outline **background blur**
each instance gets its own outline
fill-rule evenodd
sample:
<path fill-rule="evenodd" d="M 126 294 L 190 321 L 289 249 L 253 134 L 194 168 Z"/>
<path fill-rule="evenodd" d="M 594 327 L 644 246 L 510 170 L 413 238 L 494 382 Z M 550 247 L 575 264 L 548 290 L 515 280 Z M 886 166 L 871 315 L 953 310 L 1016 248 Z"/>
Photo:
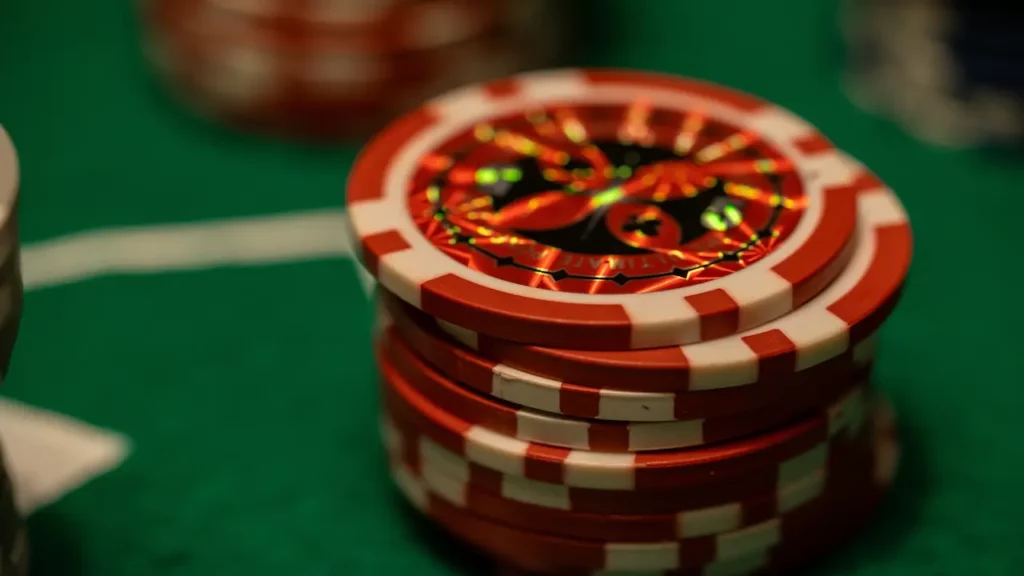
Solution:
<path fill-rule="evenodd" d="M 199 118 L 157 85 L 142 55 L 137 10 L 123 2 L 50 2 L 8 0 L 0 3 L 0 120 L 20 151 L 22 171 L 21 227 L 27 295 L 21 333 L 0 411 L 0 430 L 31 516 L 35 574 L 47 576 L 251 575 L 422 574 L 480 573 L 475 559 L 453 560 L 443 539 L 429 537 L 394 503 L 375 436 L 376 401 L 369 335 L 372 313 L 341 231 L 345 177 L 359 145 L 306 144 L 238 130 Z M 895 491 L 871 531 L 820 569 L 822 574 L 1016 574 L 1024 566 L 1019 416 L 1024 408 L 1024 368 L 1021 357 L 1017 215 L 1024 209 L 1022 159 L 1013 150 L 926 145 L 889 119 L 864 113 L 845 95 L 844 78 L 855 65 L 842 41 L 839 4 L 833 0 L 595 1 L 574 3 L 561 24 L 572 47 L 568 63 L 650 69 L 704 78 L 751 92 L 795 111 L 880 175 L 902 197 L 916 230 L 915 264 L 903 302 L 882 335 L 877 384 L 892 396 L 903 424 L 906 457 Z"/>

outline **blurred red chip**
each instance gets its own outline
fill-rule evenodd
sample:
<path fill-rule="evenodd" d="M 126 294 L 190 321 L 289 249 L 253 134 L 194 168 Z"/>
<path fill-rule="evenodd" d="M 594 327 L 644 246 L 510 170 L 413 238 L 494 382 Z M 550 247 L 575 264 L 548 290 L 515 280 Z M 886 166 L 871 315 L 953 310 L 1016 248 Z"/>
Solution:
<path fill-rule="evenodd" d="M 278 0 L 152 0 L 143 8 L 147 57 L 169 89 L 203 115 L 246 128 L 309 139 L 329 140 L 367 137 L 395 116 L 428 98 L 461 85 L 478 82 L 549 64 L 558 50 L 537 38 L 558 39 L 557 29 L 545 35 L 543 26 L 554 24 L 549 1 L 529 0 L 513 3 L 508 0 L 333 1 L 285 2 Z"/>

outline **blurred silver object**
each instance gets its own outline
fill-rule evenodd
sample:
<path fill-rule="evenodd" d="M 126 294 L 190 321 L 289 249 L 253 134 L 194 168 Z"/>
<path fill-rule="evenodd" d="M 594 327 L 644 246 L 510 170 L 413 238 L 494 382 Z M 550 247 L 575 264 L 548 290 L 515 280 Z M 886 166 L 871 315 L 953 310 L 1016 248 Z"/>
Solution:
<path fill-rule="evenodd" d="M 1001 14 L 980 3 L 957 0 L 844 0 L 840 23 L 848 48 L 848 65 L 845 82 L 849 97 L 864 109 L 890 117 L 921 140 L 945 147 L 966 147 L 992 143 L 1017 143 L 1024 139 L 1024 54 L 1013 38 L 1024 32 L 1024 11 L 1008 10 Z M 993 76 L 992 67 L 1000 68 Z"/>

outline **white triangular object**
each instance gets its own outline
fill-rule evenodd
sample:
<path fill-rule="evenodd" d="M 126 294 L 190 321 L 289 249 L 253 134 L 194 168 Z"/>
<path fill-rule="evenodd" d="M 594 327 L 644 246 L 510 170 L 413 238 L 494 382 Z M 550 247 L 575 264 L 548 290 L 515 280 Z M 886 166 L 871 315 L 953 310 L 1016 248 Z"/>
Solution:
<path fill-rule="evenodd" d="M 130 444 L 126 437 L 114 432 L 97 428 L 63 415 L 35 408 L 6 399 L 0 399 L 0 432 L 6 464 L 14 485 L 18 508 L 25 515 L 57 500 L 67 493 L 118 466 L 126 457 L 130 450 Z"/>

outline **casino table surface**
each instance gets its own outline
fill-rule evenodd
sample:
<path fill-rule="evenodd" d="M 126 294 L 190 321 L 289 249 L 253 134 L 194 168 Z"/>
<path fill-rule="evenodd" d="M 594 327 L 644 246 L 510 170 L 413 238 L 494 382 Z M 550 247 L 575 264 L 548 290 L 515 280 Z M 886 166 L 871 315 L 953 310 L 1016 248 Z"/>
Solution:
<path fill-rule="evenodd" d="M 8 401 L 119 434 L 131 444 L 124 460 L 102 475 L 80 477 L 30 516 L 36 576 L 419 574 L 425 576 L 484 573 L 478 559 L 412 519 L 390 489 L 376 435 L 377 401 L 370 343 L 373 312 L 342 237 L 343 185 L 357 147 L 308 147 L 240 134 L 191 118 L 153 88 L 140 55 L 138 32 L 127 2 L 0 2 L 0 118 L 21 151 L 23 174 L 21 225 L 28 296 L 14 367 L 2 390 Z M 836 32 L 836 5 L 822 0 L 791 0 L 786 3 L 734 0 L 698 1 L 590 1 L 574 22 L 584 31 L 575 60 L 582 64 L 646 68 L 704 77 L 761 95 L 801 114 L 888 181 L 901 197 L 915 225 L 916 257 L 903 302 L 883 331 L 876 381 L 892 397 L 901 417 L 906 459 L 893 492 L 868 532 L 814 570 L 828 575 L 1008 575 L 1024 570 L 1024 470 L 1019 431 L 1024 405 L 1018 227 L 1010 222 L 1024 211 L 1022 159 L 1005 153 L 939 150 L 920 145 L 887 121 L 865 116 L 841 92 L 842 47 Z"/>

